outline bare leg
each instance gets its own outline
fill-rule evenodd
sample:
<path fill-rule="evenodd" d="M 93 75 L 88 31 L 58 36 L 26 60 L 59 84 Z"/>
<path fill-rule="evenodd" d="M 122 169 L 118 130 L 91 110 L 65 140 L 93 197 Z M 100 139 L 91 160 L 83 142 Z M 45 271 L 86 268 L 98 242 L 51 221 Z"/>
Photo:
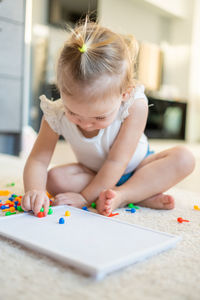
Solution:
<path fill-rule="evenodd" d="M 53 168 L 48 172 L 47 183 L 46 187 L 48 192 L 53 196 L 55 196 L 54 201 L 54 205 L 66 204 L 78 207 L 82 207 L 88 203 L 81 197 L 77 197 L 77 193 L 80 193 L 89 183 L 95 175 L 95 173 L 89 169 L 82 165 L 78 163 L 74 163 L 72 164 L 64 165 Z"/>
<path fill-rule="evenodd" d="M 150 156 L 143 160 L 143 161 L 136 170 L 133 176 L 124 184 L 111 190 L 106 190 L 101 193 L 98 201 L 97 202 L 97 208 L 100 213 L 107 215 L 115 208 L 124 206 L 131 202 L 138 203 L 143 206 L 161 209 L 170 209 L 174 207 L 174 200 L 171 196 L 161 194 L 176 184 L 183 179 L 193 171 L 195 163 L 194 158 L 190 151 L 183 147 L 175 147 Z"/>

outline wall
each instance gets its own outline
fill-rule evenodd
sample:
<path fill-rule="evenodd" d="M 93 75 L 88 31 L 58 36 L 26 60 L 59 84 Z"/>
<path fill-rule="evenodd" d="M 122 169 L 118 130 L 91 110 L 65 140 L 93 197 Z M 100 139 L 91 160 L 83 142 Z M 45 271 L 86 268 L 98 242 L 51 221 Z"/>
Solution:
<path fill-rule="evenodd" d="M 159 44 L 161 39 L 166 39 L 168 36 L 168 29 L 166 25 L 167 21 L 167 18 L 162 18 L 157 14 L 153 12 L 149 13 L 149 11 L 143 7 L 140 3 L 129 0 L 123 0 L 125 1 L 117 0 L 100 0 L 99 3 L 99 14 L 101 23 L 110 28 L 121 33 L 130 33 L 134 34 L 136 38 L 140 41 L 149 41 L 153 43 Z"/>

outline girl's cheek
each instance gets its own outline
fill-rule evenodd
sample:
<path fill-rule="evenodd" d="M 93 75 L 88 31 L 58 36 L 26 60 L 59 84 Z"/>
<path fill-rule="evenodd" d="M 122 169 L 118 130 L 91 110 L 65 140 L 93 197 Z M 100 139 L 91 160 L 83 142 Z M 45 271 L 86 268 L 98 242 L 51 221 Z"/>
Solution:
<path fill-rule="evenodd" d="M 101 128 L 105 128 L 109 126 L 112 122 L 110 121 L 103 121 L 99 122 L 97 125 L 96 123 L 97 127 Z"/>

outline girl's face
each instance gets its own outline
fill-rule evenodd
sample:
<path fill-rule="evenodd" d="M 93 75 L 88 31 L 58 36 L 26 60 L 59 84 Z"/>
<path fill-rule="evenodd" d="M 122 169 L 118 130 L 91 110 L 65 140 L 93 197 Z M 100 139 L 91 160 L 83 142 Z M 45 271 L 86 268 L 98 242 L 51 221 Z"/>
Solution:
<path fill-rule="evenodd" d="M 79 96 L 74 96 L 66 95 L 61 93 L 61 97 L 65 108 L 65 113 L 68 120 L 77 125 L 84 130 L 89 132 L 108 127 L 112 123 L 116 117 L 120 107 L 122 101 L 121 97 L 109 97 L 109 99 L 98 99 L 96 95 L 95 98 L 88 100 L 87 98 L 84 102 L 84 94 Z"/>

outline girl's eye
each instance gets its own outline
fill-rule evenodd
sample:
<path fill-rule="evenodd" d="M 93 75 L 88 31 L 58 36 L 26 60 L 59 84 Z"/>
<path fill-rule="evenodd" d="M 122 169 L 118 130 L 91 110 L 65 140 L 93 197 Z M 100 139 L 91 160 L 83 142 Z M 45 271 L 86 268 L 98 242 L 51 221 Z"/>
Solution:
<path fill-rule="evenodd" d="M 67 112 L 71 115 L 75 115 L 76 114 L 68 110 Z"/>
<path fill-rule="evenodd" d="M 107 117 L 96 117 L 96 120 L 103 120 Z"/>

